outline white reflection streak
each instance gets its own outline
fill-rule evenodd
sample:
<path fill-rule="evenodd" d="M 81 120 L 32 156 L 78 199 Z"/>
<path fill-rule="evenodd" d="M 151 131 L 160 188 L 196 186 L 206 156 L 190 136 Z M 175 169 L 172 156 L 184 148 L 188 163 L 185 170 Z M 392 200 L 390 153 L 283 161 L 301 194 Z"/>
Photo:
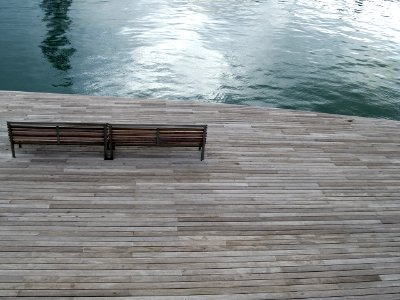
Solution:
<path fill-rule="evenodd" d="M 224 76 L 229 70 L 229 65 L 222 54 L 217 50 L 207 48 L 200 33 L 213 23 L 205 14 L 185 8 L 179 11 L 153 14 L 140 21 L 144 24 L 150 24 L 151 28 L 142 32 L 137 32 L 135 28 L 124 28 L 120 33 L 131 37 L 135 43 L 141 45 L 131 51 L 131 59 L 130 64 L 127 68 L 132 76 L 127 83 L 128 89 L 134 93 L 148 91 L 154 97 L 170 97 L 174 95 L 186 95 L 190 97 L 200 97 L 204 100 L 211 98 L 220 87 Z M 168 91 L 165 82 L 169 88 Z"/>

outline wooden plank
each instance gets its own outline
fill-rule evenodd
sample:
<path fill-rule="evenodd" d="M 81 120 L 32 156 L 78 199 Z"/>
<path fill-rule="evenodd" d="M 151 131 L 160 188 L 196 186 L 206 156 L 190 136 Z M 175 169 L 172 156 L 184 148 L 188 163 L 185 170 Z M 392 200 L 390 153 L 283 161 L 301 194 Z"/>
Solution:
<path fill-rule="evenodd" d="M 165 133 L 167 141 L 192 144 L 200 143 L 202 128 L 184 124 L 209 124 L 207 141 L 208 157 L 203 164 L 193 158 L 197 151 L 151 147 L 119 148 L 117 161 L 99 161 L 96 147 L 89 145 L 78 151 L 72 146 L 28 145 L 18 150 L 17 159 L 11 159 L 6 126 L 0 127 L 0 294 L 5 299 L 25 298 L 30 299 L 85 299 L 210 299 L 398 299 L 400 294 L 400 162 L 399 158 L 400 122 L 285 110 L 177 101 L 121 99 L 117 98 L 9 92 L 0 92 L 0 119 L 4 124 L 8 120 L 59 122 L 61 141 L 64 133 L 77 139 L 102 137 L 102 128 L 86 133 L 71 127 L 61 128 L 64 122 L 119 123 L 114 136 L 126 142 L 124 135 L 135 137 L 139 143 L 154 142 L 156 131 L 148 126 L 130 130 L 129 123 L 153 124 L 178 122 L 181 126 L 160 129 L 160 141 Z M 33 135 L 28 128 L 20 127 L 14 132 L 39 137 L 56 137 L 56 132 L 43 126 L 38 135 Z M 183 138 L 181 130 L 189 131 Z"/>

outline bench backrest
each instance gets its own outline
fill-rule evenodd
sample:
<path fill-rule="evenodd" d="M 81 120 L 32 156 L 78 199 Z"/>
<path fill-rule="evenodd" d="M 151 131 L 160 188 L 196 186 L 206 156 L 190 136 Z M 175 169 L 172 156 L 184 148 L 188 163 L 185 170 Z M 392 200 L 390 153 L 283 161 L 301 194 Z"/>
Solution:
<path fill-rule="evenodd" d="M 166 125 L 139 125 L 117 124 L 112 124 L 112 135 L 111 139 L 113 145 L 118 146 L 128 145 L 131 146 L 152 146 L 150 145 L 159 146 L 176 146 L 199 147 L 203 146 L 205 142 L 207 125 L 178 125 L 174 126 Z"/>
<path fill-rule="evenodd" d="M 19 144 L 58 144 L 71 145 L 75 144 L 86 145 L 103 145 L 106 132 L 106 124 L 61 123 L 51 123 L 7 122 L 10 140 L 12 143 Z"/>

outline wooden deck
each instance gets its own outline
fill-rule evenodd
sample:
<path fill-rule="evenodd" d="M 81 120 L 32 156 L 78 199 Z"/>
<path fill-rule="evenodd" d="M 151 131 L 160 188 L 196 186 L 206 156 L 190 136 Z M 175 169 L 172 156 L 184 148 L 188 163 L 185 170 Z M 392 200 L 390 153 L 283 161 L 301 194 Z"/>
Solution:
<path fill-rule="evenodd" d="M 212 299 L 400 299 L 400 122 L 253 107 L 152 100 L 141 100 L 48 94 L 0 92 L 0 271 L 0 295 L 14 300 L 17 296 L 38 299 L 143 299 L 193 300 Z M 6 120 L 150 123 L 209 124 L 205 161 L 199 162 L 199 152 L 192 148 L 117 148 L 114 161 L 103 161 L 101 147 L 25 146 L 21 149 L 16 148 L 17 158 L 12 159 L 5 124 Z"/>

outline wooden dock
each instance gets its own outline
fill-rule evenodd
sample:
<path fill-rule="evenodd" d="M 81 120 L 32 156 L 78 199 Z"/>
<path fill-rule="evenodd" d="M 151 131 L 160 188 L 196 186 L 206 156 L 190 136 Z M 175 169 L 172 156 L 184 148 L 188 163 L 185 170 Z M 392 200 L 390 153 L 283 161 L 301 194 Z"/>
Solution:
<path fill-rule="evenodd" d="M 254 107 L 176 101 L 144 100 L 68 95 L 9 92 L 0 93 L 0 297 L 12 299 L 86 299 L 200 300 L 285 299 L 400 299 L 400 122 L 393 121 Z M 24 146 L 16 150 L 17 158 L 12 159 L 6 129 L 6 120 L 190 124 L 209 124 L 205 161 L 199 161 L 199 152 L 192 148 L 117 148 L 113 161 L 103 161 L 101 147 Z"/>

